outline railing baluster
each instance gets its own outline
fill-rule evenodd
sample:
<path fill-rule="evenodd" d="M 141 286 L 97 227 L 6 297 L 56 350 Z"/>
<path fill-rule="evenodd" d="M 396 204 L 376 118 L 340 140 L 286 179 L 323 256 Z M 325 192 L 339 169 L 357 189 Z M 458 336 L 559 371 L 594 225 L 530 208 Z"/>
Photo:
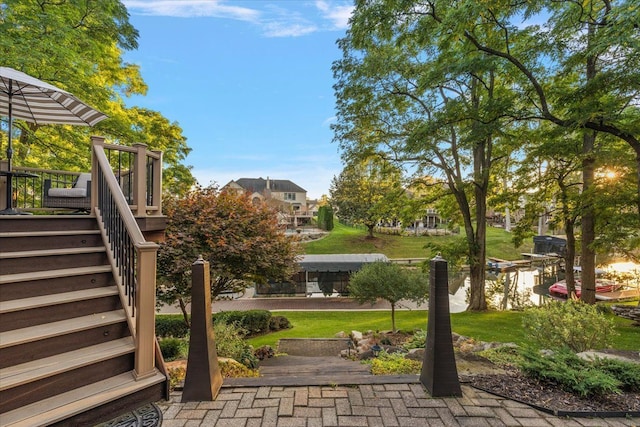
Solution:
<path fill-rule="evenodd" d="M 147 175 L 147 167 L 142 167 L 142 171 L 129 169 L 127 173 L 128 180 L 117 181 L 112 171 L 112 166 L 105 153 L 103 138 L 94 137 L 94 145 L 93 158 L 100 166 L 94 165 L 99 175 L 99 193 L 93 203 L 96 203 L 96 215 L 99 219 L 111 247 L 110 255 L 118 273 L 118 280 L 127 305 L 127 312 L 136 320 L 133 333 L 136 344 L 135 376 L 141 378 L 155 373 L 154 365 L 155 337 L 154 327 L 155 269 L 155 259 L 158 246 L 154 243 L 146 242 L 140 231 L 123 192 L 124 187 L 132 188 L 134 175 L 140 173 L 142 177 Z M 125 146 L 118 150 L 118 177 L 123 178 L 122 167 L 123 161 L 135 166 L 135 153 L 130 153 L 124 158 Z M 137 206 L 138 211 L 146 212 L 146 206 Z M 116 150 L 116 146 L 109 146 L 109 151 Z M 160 159 L 162 155 L 154 154 L 156 159 Z M 141 311 L 140 304 L 145 308 Z"/>

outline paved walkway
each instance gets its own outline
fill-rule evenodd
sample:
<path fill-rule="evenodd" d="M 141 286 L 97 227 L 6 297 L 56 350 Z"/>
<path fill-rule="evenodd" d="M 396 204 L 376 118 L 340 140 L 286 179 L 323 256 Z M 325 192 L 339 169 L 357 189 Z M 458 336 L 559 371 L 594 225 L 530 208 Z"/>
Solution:
<path fill-rule="evenodd" d="M 266 386 L 250 387 L 223 387 L 217 399 L 211 402 L 194 402 L 180 403 L 182 393 L 174 392 L 169 402 L 158 403 L 163 413 L 163 427 L 183 427 L 208 426 L 231 427 L 294 427 L 353 426 L 369 427 L 382 426 L 471 426 L 475 427 L 492 426 L 603 426 L 640 426 L 640 418 L 560 418 L 533 409 L 526 405 L 495 396 L 463 385 L 463 398 L 430 398 L 421 384 L 381 384 L 353 386 L 317 386 L 283 387 Z"/>

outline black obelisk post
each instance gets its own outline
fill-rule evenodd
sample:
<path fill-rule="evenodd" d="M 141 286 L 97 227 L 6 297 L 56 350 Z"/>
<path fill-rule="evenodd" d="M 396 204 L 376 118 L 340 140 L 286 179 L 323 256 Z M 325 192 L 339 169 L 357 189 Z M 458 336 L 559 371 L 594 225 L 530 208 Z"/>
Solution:
<path fill-rule="evenodd" d="M 447 262 L 438 255 L 430 261 L 430 282 L 429 305 L 426 346 L 420 380 L 432 397 L 455 396 L 462 396 L 453 349 L 451 324 L 450 319 L 448 291 L 448 277 Z"/>
<path fill-rule="evenodd" d="M 182 396 L 182 402 L 195 401 L 213 401 L 217 396 L 223 382 L 218 363 L 212 322 L 209 262 L 203 260 L 201 256 L 192 266 L 191 328 L 190 333 L 189 351 L 185 381 Z"/>

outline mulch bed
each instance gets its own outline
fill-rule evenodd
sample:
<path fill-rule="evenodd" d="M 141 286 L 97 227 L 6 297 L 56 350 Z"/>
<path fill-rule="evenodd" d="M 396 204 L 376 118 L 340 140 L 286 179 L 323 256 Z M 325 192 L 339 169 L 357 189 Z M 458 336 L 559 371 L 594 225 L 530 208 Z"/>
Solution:
<path fill-rule="evenodd" d="M 626 393 L 587 398 L 581 397 L 565 391 L 555 384 L 536 380 L 525 376 L 516 369 L 509 369 L 503 374 L 494 374 L 488 375 L 484 374 L 461 376 L 462 381 L 482 390 L 530 405 L 554 414 L 577 416 L 583 414 L 587 416 L 640 416 L 640 393 Z"/>

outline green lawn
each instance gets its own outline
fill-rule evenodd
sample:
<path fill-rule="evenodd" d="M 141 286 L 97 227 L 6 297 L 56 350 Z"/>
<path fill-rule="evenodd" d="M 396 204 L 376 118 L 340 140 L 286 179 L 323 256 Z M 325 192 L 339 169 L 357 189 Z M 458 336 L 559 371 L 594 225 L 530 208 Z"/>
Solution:
<path fill-rule="evenodd" d="M 249 343 L 255 347 L 269 345 L 276 348 L 278 338 L 330 338 L 340 331 L 348 333 L 353 330 L 364 332 L 369 330 L 380 331 L 391 329 L 390 311 L 337 311 L 333 312 L 319 311 L 312 312 L 293 311 L 276 313 L 288 317 L 294 328 L 249 339 Z M 525 337 L 521 327 L 522 313 L 514 311 L 477 312 L 451 313 L 452 331 L 482 341 L 525 343 Z M 637 350 L 640 339 L 640 329 L 629 320 L 614 316 L 617 331 L 619 335 L 614 338 L 613 347 L 622 350 Z M 396 311 L 396 325 L 398 329 L 408 331 L 426 328 L 428 313 L 422 310 Z"/>
<path fill-rule="evenodd" d="M 334 230 L 327 236 L 319 240 L 309 242 L 304 244 L 304 253 L 309 254 L 371 253 L 381 253 L 390 258 L 430 258 L 435 255 L 424 247 L 428 242 L 439 241 L 445 242 L 449 240 L 462 237 L 461 235 L 433 236 L 396 236 L 376 233 L 373 239 L 368 239 L 366 229 L 350 227 L 336 222 Z M 487 256 L 510 260 L 521 259 L 520 252 L 532 252 L 533 242 L 527 243 L 516 249 L 511 241 L 511 235 L 502 229 L 489 227 L 487 231 Z"/>

